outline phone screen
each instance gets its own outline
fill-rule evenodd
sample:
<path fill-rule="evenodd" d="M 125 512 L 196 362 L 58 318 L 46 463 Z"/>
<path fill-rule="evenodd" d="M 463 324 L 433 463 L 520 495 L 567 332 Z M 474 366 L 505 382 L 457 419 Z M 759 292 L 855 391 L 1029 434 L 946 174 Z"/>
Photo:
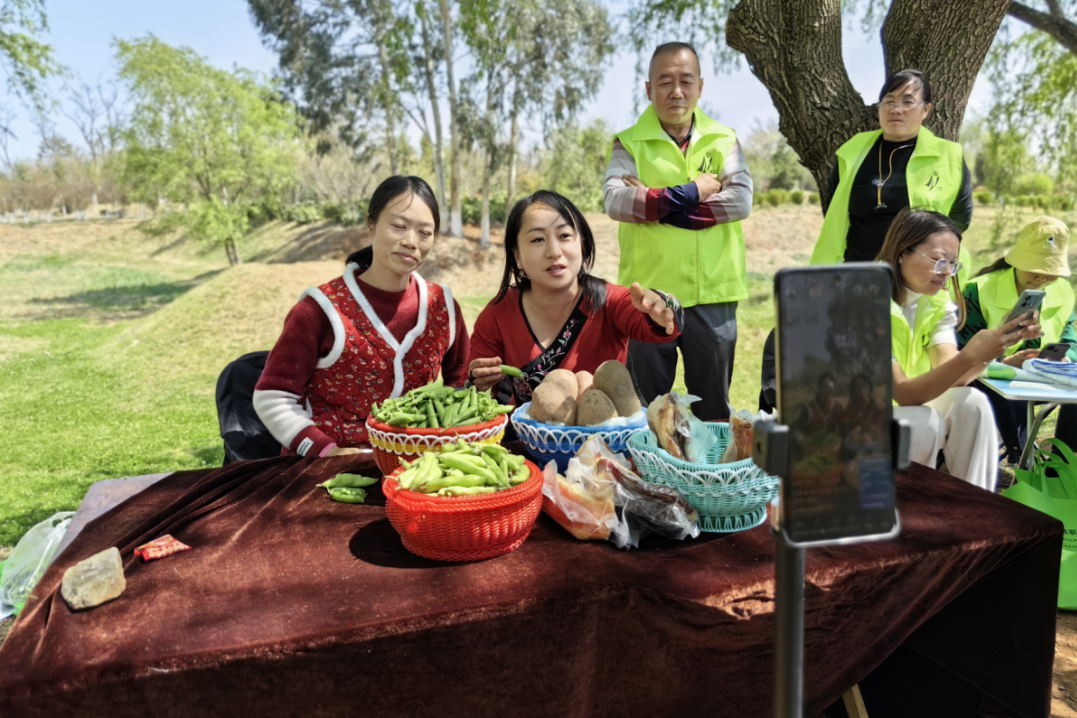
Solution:
<path fill-rule="evenodd" d="M 775 277 L 778 322 L 776 334 L 779 420 L 789 428 L 790 470 L 781 487 L 782 523 L 793 541 L 815 541 L 887 533 L 896 523 L 894 475 L 891 444 L 892 390 L 890 311 L 891 273 L 889 266 L 875 263 L 853 264 L 782 270 Z"/>

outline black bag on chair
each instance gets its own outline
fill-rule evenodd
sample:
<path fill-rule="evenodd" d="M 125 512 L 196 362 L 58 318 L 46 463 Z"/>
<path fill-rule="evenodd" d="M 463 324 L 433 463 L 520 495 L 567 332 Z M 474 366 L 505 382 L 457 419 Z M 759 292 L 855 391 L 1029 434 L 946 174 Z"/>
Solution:
<path fill-rule="evenodd" d="M 280 456 L 282 447 L 265 426 L 253 407 L 253 391 L 264 369 L 269 351 L 260 351 L 244 355 L 227 365 L 219 377 L 216 386 L 216 403 L 221 437 L 224 443 L 225 453 L 224 465 L 240 461 Z"/>

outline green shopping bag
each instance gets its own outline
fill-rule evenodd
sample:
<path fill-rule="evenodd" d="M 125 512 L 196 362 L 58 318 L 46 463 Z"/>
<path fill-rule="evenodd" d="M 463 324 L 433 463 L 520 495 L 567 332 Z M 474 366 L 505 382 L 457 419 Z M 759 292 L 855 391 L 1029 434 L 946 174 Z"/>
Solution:
<path fill-rule="evenodd" d="M 1016 479 L 1013 485 L 1001 492 L 1004 496 L 1049 515 L 1063 522 L 1065 528 L 1060 569 L 1058 608 L 1077 609 L 1077 456 L 1061 440 L 1050 438 L 1040 442 L 1034 453 L 1034 464 L 1032 470 L 1016 469 Z M 1047 452 L 1044 447 L 1049 444 L 1054 447 L 1054 453 Z M 1050 470 L 1055 476 L 1047 476 Z"/>

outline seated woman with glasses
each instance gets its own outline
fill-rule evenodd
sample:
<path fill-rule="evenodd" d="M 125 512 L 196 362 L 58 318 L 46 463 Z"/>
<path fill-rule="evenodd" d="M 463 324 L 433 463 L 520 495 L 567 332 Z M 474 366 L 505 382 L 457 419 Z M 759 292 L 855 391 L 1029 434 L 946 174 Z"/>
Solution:
<path fill-rule="evenodd" d="M 998 460 L 993 412 L 987 397 L 967 385 L 975 380 L 995 357 L 1001 356 L 1011 344 L 1041 337 L 1037 316 L 1024 315 L 993 329 L 983 329 L 970 336 L 959 352 L 956 333 L 965 326 L 966 310 L 958 281 L 961 232 L 949 218 L 935 211 L 901 209 L 887 233 L 878 258 L 892 266 L 894 273 L 891 307 L 893 396 L 896 405 L 894 417 L 909 420 L 913 429 L 911 460 L 934 467 L 937 454 L 942 450 L 949 473 L 992 492 L 997 484 Z M 949 282 L 957 300 L 955 305 L 945 288 Z"/>
<path fill-rule="evenodd" d="M 937 137 L 923 125 L 932 108 L 931 85 L 919 70 L 903 70 L 891 76 L 881 90 L 878 114 L 880 129 L 855 135 L 836 151 L 837 161 L 830 176 L 831 201 L 826 211 L 823 228 L 812 255 L 811 264 L 835 264 L 847 261 L 873 261 L 878 256 L 888 229 L 900 210 L 905 207 L 928 208 L 948 216 L 962 232 L 969 227 L 973 210 L 971 174 L 964 162 L 961 145 Z M 969 272 L 967 256 L 962 249 L 962 263 Z"/>
<path fill-rule="evenodd" d="M 1070 345 L 1064 360 L 1077 361 L 1077 317 L 1074 312 L 1075 294 L 1069 282 L 1059 280 L 1071 274 L 1067 256 L 1069 229 L 1062 221 L 1042 215 L 1023 228 L 1016 243 L 1003 256 L 977 274 L 963 289 L 968 318 L 963 329 L 958 333 L 959 345 L 965 345 L 979 330 L 997 327 L 1009 313 L 1025 290 L 1042 290 L 1046 292 L 1038 315 L 1044 337 L 1014 343 L 1006 349 L 1002 362 L 1019 367 L 1028 359 L 1038 356 L 1042 348 L 1049 344 L 1064 343 Z M 981 388 L 992 405 L 1007 459 L 1012 464 L 1017 464 L 1027 437 L 1027 402 L 1011 401 L 986 388 Z M 1077 405 L 1062 405 L 1054 435 L 1072 448 L 1077 448 Z"/>

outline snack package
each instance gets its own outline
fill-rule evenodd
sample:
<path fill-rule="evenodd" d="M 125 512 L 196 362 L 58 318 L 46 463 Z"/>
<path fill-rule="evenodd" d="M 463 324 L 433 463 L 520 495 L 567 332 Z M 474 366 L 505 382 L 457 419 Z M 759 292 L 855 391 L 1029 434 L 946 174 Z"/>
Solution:
<path fill-rule="evenodd" d="M 747 410 L 737 411 L 730 407 L 731 413 L 729 422 L 730 434 L 730 440 L 718 463 L 731 463 L 746 459 L 751 459 L 753 455 L 754 427 L 754 422 L 774 418 L 774 415 L 761 411 L 754 415 Z"/>
<path fill-rule="evenodd" d="M 675 390 L 669 394 L 659 397 L 648 407 L 647 414 L 648 425 L 657 438 L 659 446 L 675 458 L 695 463 L 703 462 L 708 452 L 718 440 L 701 421 L 692 414 L 689 405 L 701 399 L 693 395 L 680 396 Z"/>
<path fill-rule="evenodd" d="M 640 539 L 652 532 L 671 538 L 680 539 L 699 536 L 698 514 L 676 491 L 644 480 L 637 475 L 623 457 L 612 452 L 600 435 L 594 435 L 583 444 L 576 457 L 570 460 L 568 474 L 573 482 L 587 482 L 596 486 L 609 486 L 612 490 L 612 501 L 617 509 L 617 521 L 611 527 L 608 538 L 617 548 L 638 547 Z"/>
<path fill-rule="evenodd" d="M 570 465 L 567 477 L 557 474 L 555 461 L 550 461 L 544 469 L 543 510 L 560 525 L 579 540 L 607 539 L 618 520 L 613 500 L 614 486 L 608 481 L 600 481 L 590 471 L 583 471 L 577 462 L 575 469 Z"/>
<path fill-rule="evenodd" d="M 138 547 L 134 551 L 134 556 L 142 558 L 144 562 L 166 557 L 175 553 L 192 549 L 191 547 L 181 542 L 170 535 L 165 535 L 161 537 Z"/>

